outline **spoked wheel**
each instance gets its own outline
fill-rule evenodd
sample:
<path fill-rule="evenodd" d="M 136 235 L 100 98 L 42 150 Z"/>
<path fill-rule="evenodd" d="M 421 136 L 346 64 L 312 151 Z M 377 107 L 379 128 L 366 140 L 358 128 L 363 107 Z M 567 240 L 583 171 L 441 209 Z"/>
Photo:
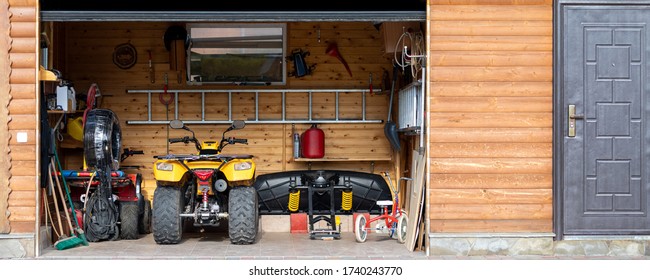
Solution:
<path fill-rule="evenodd" d="M 401 213 L 401 214 L 398 219 L 397 228 L 397 239 L 399 243 L 405 243 L 406 239 L 406 234 L 408 221 L 408 217 L 405 213 Z"/>
<path fill-rule="evenodd" d="M 365 242 L 367 238 L 367 234 L 366 223 L 367 220 L 365 216 L 360 214 L 356 217 L 354 225 L 355 225 L 355 230 L 354 228 L 356 241 L 361 243 Z"/>

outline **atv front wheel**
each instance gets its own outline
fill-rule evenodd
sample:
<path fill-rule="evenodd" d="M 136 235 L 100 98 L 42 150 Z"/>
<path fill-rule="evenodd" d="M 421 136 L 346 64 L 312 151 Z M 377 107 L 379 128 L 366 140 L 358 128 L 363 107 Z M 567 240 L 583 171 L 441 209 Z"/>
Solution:
<path fill-rule="evenodd" d="M 120 202 L 120 228 L 121 226 L 120 235 L 121 239 L 136 239 L 139 237 L 138 226 L 138 206 L 137 202 Z"/>
<path fill-rule="evenodd" d="M 183 232 L 182 225 L 182 219 L 180 215 L 183 207 L 183 197 L 179 188 L 170 186 L 162 186 L 158 185 L 154 193 L 152 222 L 153 234 L 155 242 L 159 244 L 176 244 L 181 241 Z"/>
<path fill-rule="evenodd" d="M 259 219 L 258 206 L 258 199 L 256 191 L 253 187 L 237 187 L 230 190 L 228 205 L 229 213 L 229 237 L 232 244 L 253 244 L 257 236 Z"/>

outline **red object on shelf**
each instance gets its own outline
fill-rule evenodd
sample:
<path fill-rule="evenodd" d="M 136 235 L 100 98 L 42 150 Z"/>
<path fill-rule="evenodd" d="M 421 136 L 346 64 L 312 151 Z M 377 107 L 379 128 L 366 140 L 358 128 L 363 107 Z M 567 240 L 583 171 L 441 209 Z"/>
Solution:
<path fill-rule="evenodd" d="M 302 144 L 301 142 L 302 152 L 302 157 L 307 158 L 324 158 L 325 149 L 324 132 L 313 123 L 311 127 L 303 133 L 301 138 Z"/>

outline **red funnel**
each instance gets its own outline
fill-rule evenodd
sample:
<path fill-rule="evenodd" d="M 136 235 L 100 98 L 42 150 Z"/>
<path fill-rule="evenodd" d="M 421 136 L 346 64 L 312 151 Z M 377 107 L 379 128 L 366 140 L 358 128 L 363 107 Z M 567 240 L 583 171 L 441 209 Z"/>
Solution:
<path fill-rule="evenodd" d="M 345 67 L 350 76 L 352 77 L 352 73 L 347 63 L 340 54 L 338 50 L 337 45 L 336 43 L 330 43 L 327 48 L 326 50 L 326 54 L 337 58 Z"/>

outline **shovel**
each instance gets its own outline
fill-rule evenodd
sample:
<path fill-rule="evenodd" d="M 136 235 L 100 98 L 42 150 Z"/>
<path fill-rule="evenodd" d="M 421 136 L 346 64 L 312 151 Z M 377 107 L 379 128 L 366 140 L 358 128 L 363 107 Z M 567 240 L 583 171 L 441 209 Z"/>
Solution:
<path fill-rule="evenodd" d="M 393 149 L 399 151 L 400 149 L 400 143 L 398 134 L 397 129 L 397 125 L 391 120 L 393 99 L 398 71 L 397 65 L 393 65 L 393 75 L 391 84 L 391 88 L 389 106 L 387 121 L 385 124 L 384 131 L 385 135 L 389 141 Z"/>

